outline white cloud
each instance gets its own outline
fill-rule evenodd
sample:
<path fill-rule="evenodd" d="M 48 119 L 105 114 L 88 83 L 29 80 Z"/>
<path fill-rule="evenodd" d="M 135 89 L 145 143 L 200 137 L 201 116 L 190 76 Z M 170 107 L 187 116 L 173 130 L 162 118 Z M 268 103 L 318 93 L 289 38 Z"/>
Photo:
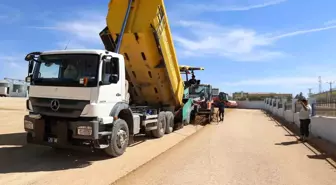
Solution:
<path fill-rule="evenodd" d="M 242 80 L 234 82 L 226 82 L 223 84 L 230 86 L 283 86 L 290 87 L 300 85 L 309 85 L 317 82 L 317 78 L 315 77 L 309 77 L 305 76 L 303 77 L 297 76 L 293 76 L 295 77 L 266 77 L 254 79 Z"/>
<path fill-rule="evenodd" d="M 72 38 L 70 42 L 71 43 L 72 42 L 77 43 L 71 45 L 82 45 L 83 48 L 85 44 L 78 44 L 79 43 L 95 43 L 93 44 L 101 43 L 99 36 L 99 32 L 106 26 L 105 18 L 105 14 L 101 14 L 89 12 L 81 12 L 76 16 L 71 16 L 71 19 L 69 19 L 61 21 L 57 21 L 52 24 L 53 25 L 47 26 L 36 26 L 32 28 L 54 30 L 58 32 L 61 32 L 68 37 L 71 36 Z"/>
<path fill-rule="evenodd" d="M 323 31 L 327 30 L 334 29 L 336 28 L 336 25 L 331 25 L 329 26 L 321 27 L 317 28 L 302 30 L 295 31 L 287 33 L 272 37 L 271 39 L 276 40 L 282 39 L 287 37 L 291 37 L 299 35 L 311 33 Z"/>
<path fill-rule="evenodd" d="M 272 1 L 265 1 L 260 3 L 247 5 L 232 5 L 226 4 L 222 2 L 211 2 L 207 4 L 185 4 L 181 6 L 185 8 L 187 8 L 186 7 L 193 12 L 216 12 L 235 11 L 246 11 L 254 9 L 265 8 L 265 7 L 277 5 L 285 2 L 289 0 L 274 0 Z"/>
<path fill-rule="evenodd" d="M 307 92 L 308 88 L 312 88 L 312 92 L 318 92 L 318 78 L 313 76 L 314 77 L 308 76 L 298 76 L 278 77 L 266 76 L 262 78 L 257 78 L 253 79 L 243 80 L 232 82 L 226 82 L 220 85 L 226 88 L 224 89 L 239 90 L 245 90 L 245 91 L 249 89 L 263 89 L 269 92 L 283 92 L 292 93 L 296 94 L 300 92 Z M 325 80 L 330 79 L 336 79 L 336 76 L 330 76 Z M 324 91 L 327 87 L 323 83 Z"/>
<path fill-rule="evenodd" d="M 336 75 L 333 70 L 336 66 L 336 64 L 320 65 L 317 63 L 309 65 L 301 66 L 295 66 L 295 65 L 281 69 L 276 69 L 276 75 L 266 75 L 262 77 L 248 78 L 244 78 L 237 80 L 226 81 L 218 85 L 225 88 L 223 89 L 229 89 L 233 91 L 249 90 L 253 89 L 252 91 L 256 89 L 263 89 L 270 92 L 287 92 L 291 93 L 308 92 L 308 88 L 312 88 L 312 92 L 318 92 L 319 83 L 318 82 L 319 76 L 321 76 L 322 82 L 322 90 L 326 90 L 330 88 L 326 82 L 327 82 L 336 80 Z"/>
<path fill-rule="evenodd" d="M 312 88 L 314 92 L 318 92 L 318 76 L 312 75 L 287 75 L 285 76 L 267 76 L 260 78 L 249 79 L 245 80 L 241 80 L 230 82 L 225 82 L 221 84 L 223 86 L 227 88 L 229 87 L 235 89 L 243 87 L 245 89 L 249 89 L 253 87 L 253 89 L 258 89 L 262 88 L 265 89 L 277 90 L 281 89 L 286 90 L 289 92 L 293 92 L 297 93 L 301 91 L 306 91 L 310 88 Z M 325 83 L 327 82 L 336 80 L 336 74 L 325 74 L 322 78 L 322 85 L 324 91 L 330 87 Z"/>
<path fill-rule="evenodd" d="M 177 45 L 181 54 L 189 56 L 190 55 L 198 56 L 203 55 L 214 55 L 229 58 L 238 61 L 254 61 L 267 60 L 284 55 L 283 53 L 276 51 L 266 50 L 264 46 L 268 46 L 272 44 L 272 40 L 262 35 L 251 29 L 239 28 L 232 28 L 205 22 L 193 21 L 180 21 L 175 24 L 185 29 L 184 32 L 188 33 L 193 36 L 191 39 L 183 37 L 178 34 L 174 34 L 174 39 L 177 43 Z"/>
<path fill-rule="evenodd" d="M 27 66 L 25 62 L 24 61 L 24 56 L 26 55 L 18 54 L 6 54 L 8 55 L 2 54 L 0 52 L 0 76 L 5 77 L 21 79 L 24 79 L 27 73 Z"/>
<path fill-rule="evenodd" d="M 218 25 L 210 22 L 192 21 L 175 21 L 173 20 L 171 26 L 178 26 L 173 35 L 174 40 L 177 44 L 178 54 L 182 56 L 195 57 L 210 55 L 216 57 L 228 58 L 237 61 L 270 61 L 276 58 L 287 56 L 284 52 L 272 49 L 272 45 L 278 40 L 299 35 L 336 28 L 336 26 L 333 25 L 305 30 L 301 30 L 277 35 L 268 33 L 259 33 L 255 30 L 246 28 L 241 28 Z M 105 12 L 94 13 L 90 12 L 79 12 L 78 14 L 70 16 L 72 18 L 61 21 L 57 21 L 48 26 L 34 28 L 54 30 L 58 33 L 63 33 L 67 39 L 71 37 L 68 48 L 84 48 L 91 47 L 95 44 L 102 44 L 98 34 L 106 26 L 105 17 Z M 270 1 L 255 5 L 246 6 L 250 8 L 236 8 L 243 10 L 260 7 L 259 8 L 286 2 L 283 0 L 277 1 Z M 68 40 L 63 40 L 57 44 L 57 47 L 64 48 Z M 183 36 L 183 33 L 188 34 L 188 37 Z"/>
<path fill-rule="evenodd" d="M 0 55 L 0 61 L 4 63 L 6 65 L 11 68 L 17 68 L 21 67 L 19 63 L 20 63 L 19 61 L 21 60 L 22 62 L 23 58 L 21 58 L 18 56 L 12 56 L 4 55 Z"/>
<path fill-rule="evenodd" d="M 179 21 L 174 23 L 174 26 L 179 26 L 185 34 L 186 32 L 190 38 L 181 36 L 182 32 L 175 33 L 173 38 L 177 43 L 177 48 L 179 48 L 179 52 L 185 56 L 191 57 L 192 56 L 200 56 L 205 55 L 209 56 L 211 54 L 216 56 L 228 58 L 237 61 L 268 61 L 276 58 L 285 56 L 286 54 L 281 51 L 271 50 L 270 47 L 278 40 L 305 34 L 327 30 L 336 28 L 336 25 L 322 27 L 310 29 L 294 31 L 277 35 L 269 33 L 261 34 L 252 29 L 242 28 L 228 27 L 208 22 L 192 21 Z"/>

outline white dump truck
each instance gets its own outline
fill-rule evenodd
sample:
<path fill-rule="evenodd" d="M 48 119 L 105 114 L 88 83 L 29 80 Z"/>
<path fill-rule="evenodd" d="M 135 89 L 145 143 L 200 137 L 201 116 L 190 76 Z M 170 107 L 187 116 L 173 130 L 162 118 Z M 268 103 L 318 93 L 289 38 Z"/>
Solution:
<path fill-rule="evenodd" d="M 193 102 L 185 94 L 189 92 L 184 90 L 184 84 L 180 73 L 163 1 L 159 0 L 148 1 L 144 0 L 131 1 L 121 0 L 114 0 L 110 2 L 107 18 L 107 27 L 99 34 L 105 46 L 106 50 L 65 50 L 38 52 L 29 53 L 25 59 L 29 64 L 28 75 L 25 81 L 30 82 L 29 97 L 27 101 L 27 107 L 29 114 L 24 117 L 24 127 L 27 132 L 27 142 L 42 145 L 47 145 L 53 147 L 88 147 L 105 150 L 107 154 L 114 157 L 122 155 L 133 137 L 139 134 L 146 134 L 159 138 L 180 128 L 189 121 L 193 110 Z"/>

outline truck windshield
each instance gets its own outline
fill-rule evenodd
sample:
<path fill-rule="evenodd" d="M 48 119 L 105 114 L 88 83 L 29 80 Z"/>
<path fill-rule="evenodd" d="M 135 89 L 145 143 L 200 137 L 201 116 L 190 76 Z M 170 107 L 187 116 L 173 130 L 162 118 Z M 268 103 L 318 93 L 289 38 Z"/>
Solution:
<path fill-rule="evenodd" d="M 93 87 L 97 86 L 99 59 L 99 55 L 91 54 L 54 54 L 52 55 L 41 55 L 39 59 L 34 68 L 34 72 L 32 80 L 32 85 L 57 86 L 69 86 L 82 87 L 84 86 L 89 87 Z M 88 78 L 86 86 L 84 84 L 84 78 Z"/>
<path fill-rule="evenodd" d="M 199 85 L 197 86 L 192 86 L 190 89 L 190 94 L 195 94 L 206 93 L 207 89 L 207 87 Z"/>

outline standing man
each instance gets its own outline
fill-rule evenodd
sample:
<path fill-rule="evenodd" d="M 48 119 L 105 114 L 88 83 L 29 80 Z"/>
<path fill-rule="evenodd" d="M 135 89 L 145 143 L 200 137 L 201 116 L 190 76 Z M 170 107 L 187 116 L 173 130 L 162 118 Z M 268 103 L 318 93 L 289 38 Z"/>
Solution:
<path fill-rule="evenodd" d="M 312 108 L 311 107 L 308 103 L 307 99 L 303 98 L 300 100 L 299 100 L 302 106 L 302 107 L 299 113 L 300 125 L 300 140 L 304 142 L 306 141 L 309 136 L 309 126 L 311 122 L 311 112 Z"/>
<path fill-rule="evenodd" d="M 223 101 L 219 101 L 218 103 L 219 113 L 220 121 L 223 121 L 224 119 L 224 113 L 225 105 Z"/>

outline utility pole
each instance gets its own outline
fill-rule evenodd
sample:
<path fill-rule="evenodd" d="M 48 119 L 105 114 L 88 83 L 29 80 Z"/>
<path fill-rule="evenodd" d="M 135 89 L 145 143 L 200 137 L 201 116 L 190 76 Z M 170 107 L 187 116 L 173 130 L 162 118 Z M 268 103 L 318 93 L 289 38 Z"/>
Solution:
<path fill-rule="evenodd" d="M 308 97 L 310 98 L 312 94 L 312 88 L 308 88 Z"/>
<path fill-rule="evenodd" d="M 319 93 L 322 93 L 322 81 L 321 76 L 318 77 L 319 89 Z"/>
<path fill-rule="evenodd" d="M 332 84 L 336 82 L 335 81 L 331 81 L 329 82 L 325 82 L 329 84 L 330 88 L 330 91 L 329 94 L 330 92 L 329 97 L 329 102 L 331 102 L 332 98 Z"/>

